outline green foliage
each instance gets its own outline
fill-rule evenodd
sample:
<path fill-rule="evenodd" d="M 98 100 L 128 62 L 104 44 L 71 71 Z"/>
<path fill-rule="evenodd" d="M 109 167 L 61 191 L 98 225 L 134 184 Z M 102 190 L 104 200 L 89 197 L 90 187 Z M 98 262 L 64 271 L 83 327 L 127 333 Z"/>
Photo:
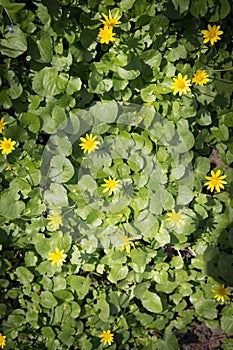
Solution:
<path fill-rule="evenodd" d="M 229 0 L 193 0 L 151 1 L 141 0 L 103 1 L 63 0 L 19 2 L 0 0 L 0 55 L 1 59 L 0 82 L 0 142 L 5 138 L 15 141 L 15 149 L 7 155 L 0 152 L 0 251 L 0 280 L 1 290 L 0 305 L 1 333 L 6 336 L 6 349 L 98 349 L 102 347 L 99 336 L 106 329 L 115 335 L 110 349 L 127 349 L 175 350 L 181 347 L 179 335 L 203 321 L 210 328 L 221 328 L 225 334 L 232 334 L 232 294 L 223 302 L 217 300 L 212 290 L 223 283 L 226 288 L 232 287 L 233 263 L 233 228 L 232 189 L 233 173 L 231 167 L 233 161 L 232 60 L 232 12 Z M 206 70 L 210 81 L 202 86 L 191 84 L 188 94 L 172 94 L 173 78 L 181 74 L 191 80 L 197 70 Z M 118 9 L 121 23 L 113 29 L 116 39 L 108 44 L 100 44 L 98 32 L 102 25 L 99 19 L 110 10 L 115 14 Z M 207 190 L 205 177 L 219 169 L 227 182 L 220 192 Z M 223 33 L 215 44 L 204 43 L 201 32 L 208 24 L 221 26 Z M 80 146 L 80 136 L 85 138 L 86 134 L 95 136 L 99 144 L 94 152 L 84 153 Z M 103 183 L 108 177 L 119 179 L 116 194 L 103 193 Z M 64 254 L 63 264 L 51 264 L 49 258 L 57 249 Z M 232 343 L 230 338 L 226 338 L 221 349 L 230 349 Z M 168 216 L 175 211 L 183 216 L 177 221 Z M 51 223 L 52 215 L 56 215 L 63 221 Z M 1 118 L 8 123 L 1 128 Z"/>

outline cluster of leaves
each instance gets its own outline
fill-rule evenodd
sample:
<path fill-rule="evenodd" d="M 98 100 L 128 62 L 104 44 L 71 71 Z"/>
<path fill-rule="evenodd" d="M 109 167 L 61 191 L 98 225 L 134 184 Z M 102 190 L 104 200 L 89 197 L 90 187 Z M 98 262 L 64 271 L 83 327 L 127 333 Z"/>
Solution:
<path fill-rule="evenodd" d="M 185 332 L 199 322 L 203 322 L 210 328 L 220 327 L 227 334 L 233 333 L 232 319 L 233 307 L 231 300 L 221 305 L 214 298 L 213 288 L 220 283 L 232 288 L 233 263 L 232 188 L 233 174 L 231 167 L 233 161 L 232 54 L 232 15 L 229 0 L 178 0 L 154 2 L 143 0 L 58 0 L 15 3 L 9 0 L 0 0 L 0 55 L 1 59 L 0 84 L 0 116 L 8 123 L 3 135 L 17 142 L 14 151 L 8 155 L 0 154 L 0 247 L 1 251 L 0 266 L 1 289 L 0 304 L 1 333 L 6 336 L 6 349 L 94 349 L 102 347 L 99 336 L 105 330 L 110 330 L 114 336 L 110 349 L 180 349 L 176 332 Z M 172 94 L 172 80 L 179 72 L 191 79 L 197 69 L 207 69 L 210 81 L 206 86 L 192 86 L 192 92 L 180 97 Z M 108 15 L 108 9 L 121 12 L 121 23 L 114 30 L 116 35 L 113 43 L 101 44 L 98 38 L 101 13 Z M 211 169 L 221 169 L 226 175 L 227 184 L 221 193 L 212 193 L 202 186 Z M 222 39 L 214 45 L 203 45 L 201 30 L 206 29 L 208 23 L 221 23 Z M 98 150 L 87 155 L 80 149 L 80 137 L 92 132 L 99 142 Z M 118 192 L 112 196 L 103 192 L 102 184 L 110 175 L 120 181 Z M 182 210 L 184 223 L 178 227 L 165 218 L 173 209 Z M 49 256 L 57 248 L 64 251 L 66 262 L 61 266 L 52 265 Z M 57 228 L 49 224 L 48 213 L 61 216 L 62 222 Z M 120 249 L 122 236 L 132 239 L 131 252 Z M 222 349 L 233 349 L 232 339 L 228 339 Z"/>

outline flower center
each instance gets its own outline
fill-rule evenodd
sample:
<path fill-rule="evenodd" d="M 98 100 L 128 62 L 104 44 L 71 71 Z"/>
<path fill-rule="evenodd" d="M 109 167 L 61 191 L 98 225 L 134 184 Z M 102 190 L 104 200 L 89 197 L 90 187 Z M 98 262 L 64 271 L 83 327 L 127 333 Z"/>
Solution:
<path fill-rule="evenodd" d="M 199 82 L 201 82 L 203 78 L 202 74 L 201 73 L 197 73 L 196 76 L 196 80 Z"/>
<path fill-rule="evenodd" d="M 104 334 L 104 338 L 107 342 L 108 341 L 110 340 L 111 342 L 112 338 L 111 334 L 107 333 Z"/>
<path fill-rule="evenodd" d="M 55 261 L 60 261 L 62 259 L 62 255 L 59 251 L 59 253 L 55 253 L 54 258 Z"/>
<path fill-rule="evenodd" d="M 221 182 L 219 178 L 215 176 L 216 177 L 213 177 L 211 181 L 214 186 L 219 185 L 220 181 Z"/>
<path fill-rule="evenodd" d="M 212 29 L 209 31 L 209 38 L 211 39 L 215 37 L 216 35 L 216 30 L 215 32 L 214 28 L 210 28 Z"/>
<path fill-rule="evenodd" d="M 116 188 L 117 183 L 115 183 L 117 182 L 113 180 L 109 180 L 108 185 L 109 188 L 112 189 Z"/>
<path fill-rule="evenodd" d="M 86 146 L 88 149 L 92 149 L 95 145 L 93 140 L 87 140 L 86 142 Z"/>
<path fill-rule="evenodd" d="M 107 40 L 111 39 L 112 36 L 110 32 L 105 32 L 105 39 L 109 39 Z"/>
<path fill-rule="evenodd" d="M 181 213 L 174 213 L 171 217 L 171 221 L 175 222 L 173 223 L 178 223 L 181 219 Z"/>
<path fill-rule="evenodd" d="M 6 149 L 10 149 L 11 147 L 11 146 L 10 142 L 5 142 L 4 147 Z"/>
<path fill-rule="evenodd" d="M 60 217 L 61 216 L 56 215 L 56 217 L 55 215 L 52 221 L 57 225 L 59 225 L 63 222 L 62 221 Z"/>
<path fill-rule="evenodd" d="M 127 237 L 121 237 L 120 240 L 122 240 L 122 245 L 126 245 L 130 244 L 129 238 Z"/>
<path fill-rule="evenodd" d="M 185 82 L 182 80 L 178 80 L 177 83 L 178 88 L 179 88 L 183 89 L 185 86 Z"/>

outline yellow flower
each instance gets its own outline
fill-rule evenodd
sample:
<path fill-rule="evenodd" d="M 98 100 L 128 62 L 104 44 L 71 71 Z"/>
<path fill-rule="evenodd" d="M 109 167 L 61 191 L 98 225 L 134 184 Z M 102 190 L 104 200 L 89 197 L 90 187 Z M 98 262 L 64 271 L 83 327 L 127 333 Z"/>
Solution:
<path fill-rule="evenodd" d="M 197 70 L 197 71 L 194 75 L 193 80 L 192 78 L 192 83 L 196 83 L 194 84 L 202 86 L 205 84 L 209 81 L 207 72 L 205 71 L 207 70 Z"/>
<path fill-rule="evenodd" d="M 49 215 L 48 218 L 49 221 L 48 226 L 49 224 L 52 228 L 56 229 L 59 229 L 59 226 L 62 225 L 62 221 L 61 217 L 57 214 L 52 214 L 54 215 Z"/>
<path fill-rule="evenodd" d="M 1 332 L 0 335 L 0 345 L 2 349 L 6 344 L 6 336 L 3 336 Z"/>
<path fill-rule="evenodd" d="M 111 330 L 106 330 L 108 331 L 103 331 L 103 333 L 98 337 L 102 338 L 100 342 L 104 342 L 104 344 L 105 346 L 108 342 L 108 346 L 109 344 L 110 346 L 113 341 L 113 334 L 109 331 Z"/>
<path fill-rule="evenodd" d="M 210 189 L 212 193 L 215 188 L 217 192 L 220 192 L 220 188 L 223 189 L 224 189 L 224 184 L 227 184 L 227 182 L 222 179 L 225 179 L 226 177 L 226 175 L 224 175 L 220 176 L 221 172 L 220 170 L 217 170 L 216 174 L 212 169 L 211 173 L 211 176 L 206 176 L 205 178 L 209 181 L 204 184 L 204 186 L 208 186 L 207 189 Z"/>
<path fill-rule="evenodd" d="M 64 264 L 62 263 L 65 262 L 65 259 L 67 255 L 62 253 L 65 251 L 63 250 L 59 251 L 59 250 L 56 246 L 55 253 L 50 252 L 49 254 L 50 258 L 47 259 L 52 261 L 51 265 L 56 264 L 57 268 L 60 264 L 60 266 Z"/>
<path fill-rule="evenodd" d="M 95 151 L 96 148 L 98 148 L 99 141 L 95 141 L 95 140 L 97 136 L 95 136 L 93 137 L 91 133 L 90 135 L 86 134 L 86 138 L 81 137 L 80 140 L 83 142 L 79 144 L 84 151 L 84 153 L 88 152 L 89 153 L 93 151 Z"/>
<path fill-rule="evenodd" d="M 212 46 L 217 40 L 221 40 L 222 39 L 218 36 L 224 33 L 222 32 L 224 31 L 219 30 L 220 28 L 220 26 L 216 26 L 215 24 L 212 28 L 210 24 L 208 24 L 208 30 L 202 30 L 201 33 L 202 33 L 204 38 L 203 42 L 204 44 L 209 42 L 209 40 Z"/>
<path fill-rule="evenodd" d="M 0 132 L 1 134 L 3 130 L 5 125 L 8 123 L 6 122 L 4 122 L 4 118 L 1 118 L 0 121 Z"/>
<path fill-rule="evenodd" d="M 229 289 L 230 288 L 224 288 L 224 285 L 221 285 L 212 290 L 213 293 L 215 293 L 214 298 L 215 298 L 219 301 L 224 302 L 225 300 L 229 300 L 230 299 L 228 295 L 232 294 L 231 293 Z"/>
<path fill-rule="evenodd" d="M 112 27 L 116 26 L 121 23 L 119 20 L 121 17 L 122 16 L 118 16 L 119 12 L 119 10 L 115 13 L 114 17 L 112 17 L 111 10 L 109 10 L 109 17 L 107 17 L 103 12 L 102 15 L 105 19 L 106 20 L 100 19 L 100 20 L 104 25 L 105 26 Z"/>
<path fill-rule="evenodd" d="M 131 246 L 133 249 L 135 246 L 135 245 L 132 241 L 132 240 L 127 237 L 121 237 L 118 239 L 122 241 L 122 243 L 119 249 L 121 250 L 119 251 L 124 251 L 122 250 L 126 249 L 126 252 L 129 254 L 131 250 Z"/>
<path fill-rule="evenodd" d="M 178 228 L 180 228 L 180 225 L 185 223 L 183 221 L 183 220 L 185 217 L 186 216 L 182 215 L 182 211 L 180 209 L 177 213 L 173 208 L 171 213 L 167 213 L 168 218 L 166 218 L 167 221 L 171 221 L 169 222 L 173 225 L 177 225 Z"/>
<path fill-rule="evenodd" d="M 8 139 L 4 137 L 3 140 L 0 141 L 0 149 L 2 150 L 2 154 L 6 154 L 7 155 L 11 153 L 15 148 L 14 146 L 16 143 L 15 141 L 11 141 L 11 138 Z"/>
<path fill-rule="evenodd" d="M 108 179 L 104 179 L 105 182 L 106 183 L 101 185 L 101 186 L 106 188 L 103 191 L 104 194 L 105 192 L 109 191 L 109 195 L 110 195 L 114 192 L 115 193 L 117 189 L 117 185 L 119 181 L 120 180 L 116 180 L 116 178 L 111 179 L 110 175 Z"/>
<path fill-rule="evenodd" d="M 112 27 L 104 26 L 104 28 L 100 28 L 100 30 L 98 36 L 100 39 L 100 43 L 102 44 L 104 43 L 109 44 L 110 41 L 114 42 L 113 41 L 115 40 L 114 35 L 115 37 L 115 33 L 113 33 L 113 29 Z"/>
<path fill-rule="evenodd" d="M 186 74 L 183 78 L 181 73 L 178 73 L 178 78 L 173 78 L 174 81 L 172 87 L 174 89 L 173 93 L 175 96 L 178 92 L 180 97 L 183 93 L 186 94 L 188 90 L 189 92 L 190 90 L 189 86 L 191 86 L 191 80 L 188 80 Z"/>

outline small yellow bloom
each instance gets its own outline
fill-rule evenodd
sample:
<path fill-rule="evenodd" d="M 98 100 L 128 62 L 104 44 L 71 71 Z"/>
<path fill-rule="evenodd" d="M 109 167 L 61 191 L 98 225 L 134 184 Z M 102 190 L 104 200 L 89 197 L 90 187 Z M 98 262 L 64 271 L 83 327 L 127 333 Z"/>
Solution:
<path fill-rule="evenodd" d="M 113 334 L 109 331 L 111 330 L 106 330 L 108 331 L 103 331 L 103 333 L 98 337 L 102 338 L 100 342 L 104 342 L 104 344 L 105 346 L 108 342 L 108 346 L 109 344 L 110 346 L 113 341 Z"/>
<path fill-rule="evenodd" d="M 60 266 L 63 265 L 63 262 L 66 262 L 65 259 L 67 255 L 62 253 L 65 251 L 63 250 L 59 251 L 59 250 L 56 246 L 55 253 L 50 252 L 49 255 L 51 257 L 47 259 L 53 261 L 51 262 L 52 266 L 54 263 L 58 268 L 59 264 Z"/>
<path fill-rule="evenodd" d="M 100 20 L 104 25 L 105 26 L 112 27 L 116 26 L 121 23 L 119 20 L 121 17 L 122 16 L 118 16 L 119 12 L 119 10 L 115 13 L 114 17 L 112 17 L 111 10 L 109 10 L 109 17 L 107 17 L 103 12 L 102 15 L 105 19 L 106 20 L 100 19 Z"/>
<path fill-rule="evenodd" d="M 217 40 L 221 40 L 222 39 L 218 36 L 224 33 L 222 32 L 224 31 L 219 30 L 220 28 L 220 26 L 216 26 L 215 24 L 212 28 L 210 24 L 208 24 L 208 30 L 202 30 L 201 33 L 202 33 L 204 38 L 203 42 L 204 44 L 209 42 L 209 40 L 212 46 Z"/>
<path fill-rule="evenodd" d="M 212 193 L 213 192 L 215 188 L 217 192 L 220 192 L 220 188 L 223 189 L 224 189 L 224 184 L 227 184 L 227 182 L 222 179 L 225 179 L 226 177 L 226 175 L 224 175 L 220 176 L 221 172 L 220 170 L 217 170 L 216 174 L 212 169 L 211 174 L 211 176 L 206 176 L 205 178 L 209 181 L 204 184 L 204 186 L 208 186 L 207 189 L 207 190 L 210 189 Z"/>
<path fill-rule="evenodd" d="M 176 225 L 179 229 L 181 224 L 184 224 L 183 218 L 184 220 L 185 216 L 181 214 L 183 213 L 182 212 L 180 209 L 177 213 L 173 208 L 171 213 L 167 213 L 168 218 L 166 218 L 167 221 L 171 221 L 169 222 L 173 225 Z"/>
<path fill-rule="evenodd" d="M 0 121 L 0 132 L 1 134 L 3 130 L 5 125 L 8 123 L 6 122 L 4 122 L 4 118 L 1 118 Z"/>
<path fill-rule="evenodd" d="M 84 153 L 88 152 L 89 153 L 93 151 L 95 151 L 96 148 L 98 148 L 99 141 L 95 141 L 95 140 L 97 136 L 95 136 L 93 137 L 91 133 L 90 135 L 86 134 L 86 138 L 81 137 L 80 140 L 83 142 L 79 144 L 84 151 Z"/>
<path fill-rule="evenodd" d="M 135 245 L 132 241 L 132 240 L 127 237 L 121 237 L 118 239 L 122 241 L 122 243 L 119 249 L 121 250 L 119 251 L 124 251 L 122 250 L 126 249 L 126 252 L 129 254 L 131 250 L 131 246 L 133 249 L 135 246 Z"/>
<path fill-rule="evenodd" d="M 229 289 L 230 288 L 224 288 L 224 285 L 221 285 L 212 290 L 213 293 L 215 293 L 214 297 L 215 299 L 216 297 L 217 301 L 225 302 L 223 301 L 228 300 L 230 299 L 228 295 L 232 294 L 231 293 Z"/>
<path fill-rule="evenodd" d="M 54 215 L 49 215 L 48 218 L 49 221 L 48 226 L 49 224 L 52 228 L 56 229 L 59 229 L 59 226 L 62 225 L 62 221 L 61 217 L 57 214 L 52 214 Z"/>
<path fill-rule="evenodd" d="M 109 44 L 110 40 L 112 42 L 115 40 L 114 35 L 115 37 L 115 33 L 113 33 L 113 28 L 111 27 L 109 27 L 105 25 L 104 28 L 100 28 L 100 30 L 98 36 L 100 39 L 100 43 L 102 44 L 107 43 L 105 44 Z"/>
<path fill-rule="evenodd" d="M 11 141 L 11 138 L 8 139 L 4 137 L 3 140 L 0 141 L 0 149 L 2 150 L 2 154 L 6 154 L 7 155 L 11 153 L 15 148 L 14 146 L 16 143 L 15 141 Z"/>
<path fill-rule="evenodd" d="M 183 78 L 181 73 L 178 73 L 178 78 L 173 78 L 174 81 L 172 87 L 174 89 L 173 93 L 175 96 L 178 92 L 180 97 L 183 93 L 185 94 L 190 90 L 189 86 L 191 86 L 191 80 L 187 79 L 187 75 L 186 74 Z"/>
<path fill-rule="evenodd" d="M 192 78 L 192 83 L 196 83 L 194 84 L 202 86 L 205 84 L 209 81 L 207 72 L 205 71 L 207 70 L 197 70 L 197 71 L 194 75 L 193 80 Z"/>
<path fill-rule="evenodd" d="M 117 185 L 119 181 L 120 180 L 116 180 L 116 178 L 111 179 L 110 175 L 108 179 L 104 179 L 105 182 L 106 183 L 101 185 L 101 186 L 106 188 L 104 189 L 103 192 L 104 193 L 109 191 L 109 195 L 111 195 L 114 191 L 114 194 L 117 190 Z"/>
<path fill-rule="evenodd" d="M 6 336 L 4 336 L 1 332 L 0 335 L 0 347 L 3 348 L 6 344 Z"/>

